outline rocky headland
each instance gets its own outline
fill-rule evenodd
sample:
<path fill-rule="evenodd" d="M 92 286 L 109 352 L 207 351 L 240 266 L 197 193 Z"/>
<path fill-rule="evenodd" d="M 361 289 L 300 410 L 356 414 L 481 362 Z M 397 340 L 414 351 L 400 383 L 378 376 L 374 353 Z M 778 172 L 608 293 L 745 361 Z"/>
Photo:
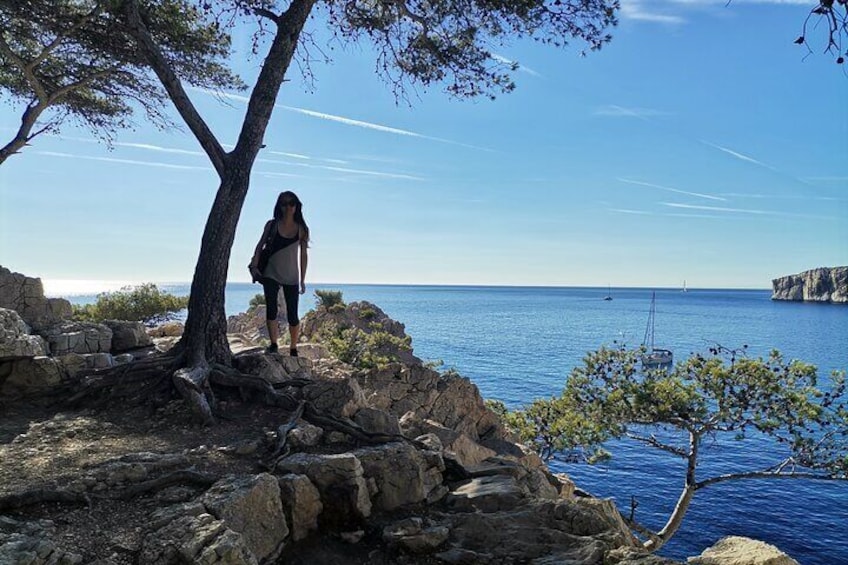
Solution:
<path fill-rule="evenodd" d="M 486 405 L 474 384 L 453 372 L 439 374 L 414 356 L 402 324 L 387 317 L 376 305 L 361 302 L 310 312 L 304 320 L 299 357 L 265 353 L 261 347 L 264 315 L 260 307 L 229 320 L 229 335 L 236 370 L 262 384 L 258 387 L 219 389 L 214 427 L 198 426 L 179 395 L 124 395 L 120 386 L 80 404 L 71 402 L 72 390 L 122 377 L 114 368 L 161 358 L 179 337 L 179 323 L 149 330 L 135 323 L 79 324 L 68 320 L 67 303 L 45 300 L 40 281 L 0 268 L 0 564 L 353 564 L 501 564 L 672 565 L 678 562 L 642 552 L 612 501 L 593 498 L 580 491 L 566 475 L 552 474 L 536 454 L 521 446 Z M 790 565 L 798 563 L 770 545 L 730 536 L 687 562 L 702 565 Z M 377 356 L 363 357 L 346 350 L 342 360 L 330 338 L 342 335 L 360 345 L 362 336 L 376 336 Z M 289 411 L 262 400 L 283 393 L 301 398 L 301 410 Z M 369 366 L 374 359 L 394 359 Z M 315 412 L 301 411 L 306 402 Z"/>
<path fill-rule="evenodd" d="M 804 301 L 826 303 L 848 304 L 848 265 L 839 267 L 825 267 L 813 269 L 797 274 L 780 277 L 772 280 L 773 291 L 771 300 L 790 301 Z"/>

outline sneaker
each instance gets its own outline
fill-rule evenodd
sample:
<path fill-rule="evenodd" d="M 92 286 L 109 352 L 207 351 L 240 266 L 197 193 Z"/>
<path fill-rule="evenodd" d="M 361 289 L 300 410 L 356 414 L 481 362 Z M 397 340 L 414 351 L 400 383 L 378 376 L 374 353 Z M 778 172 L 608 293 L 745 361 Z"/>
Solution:
<path fill-rule="evenodd" d="M 293 357 L 298 357 L 298 352 L 296 348 L 291 348 L 290 351 L 290 356 Z"/>
<path fill-rule="evenodd" d="M 278 351 L 278 346 L 275 342 L 266 348 L 266 352 L 269 353 L 277 353 Z"/>

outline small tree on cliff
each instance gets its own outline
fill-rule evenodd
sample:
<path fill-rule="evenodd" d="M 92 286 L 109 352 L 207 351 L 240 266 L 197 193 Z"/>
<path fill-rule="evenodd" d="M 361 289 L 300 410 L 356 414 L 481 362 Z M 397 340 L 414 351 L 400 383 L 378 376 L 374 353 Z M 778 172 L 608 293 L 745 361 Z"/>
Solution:
<path fill-rule="evenodd" d="M 163 112 L 167 96 L 135 48 L 119 14 L 114 14 L 115 2 L 103 0 L 0 0 L 0 89 L 10 100 L 24 105 L 20 125 L 11 140 L 0 148 L 0 165 L 40 134 L 57 128 L 68 118 L 90 127 L 93 133 L 109 140 L 117 129 L 130 125 L 134 105 L 140 107 L 149 119 L 161 127 L 170 124 Z M 210 88 L 242 87 L 241 83 L 221 62 L 229 52 L 229 37 L 203 18 L 201 13 L 185 0 L 159 0 L 149 4 L 148 16 L 155 28 L 156 40 L 168 55 L 169 64 L 190 84 Z"/>
<path fill-rule="evenodd" d="M 213 20 L 230 23 L 241 17 L 255 21 L 258 40 L 265 36 L 268 46 L 262 68 L 251 90 L 244 120 L 233 150 L 226 151 L 196 109 L 185 90 L 183 72 L 169 60 L 158 33 L 158 23 L 151 15 L 151 3 L 140 0 L 118 0 L 140 53 L 159 79 L 177 110 L 209 158 L 221 181 L 206 224 L 192 283 L 185 332 L 176 351 L 174 382 L 196 412 L 207 422 L 211 422 L 209 377 L 211 364 L 229 364 L 231 356 L 225 332 L 224 293 L 229 258 L 237 224 L 249 186 L 251 169 L 258 153 L 282 83 L 308 21 L 314 25 L 328 25 L 335 39 L 349 42 L 372 41 L 377 51 L 376 69 L 400 95 L 407 84 L 429 85 L 446 82 L 448 92 L 458 97 L 473 97 L 511 91 L 514 86 L 509 74 L 518 66 L 502 64 L 491 53 L 488 46 L 516 37 L 530 37 L 559 47 L 576 38 L 596 50 L 611 39 L 605 30 L 614 24 L 618 0 L 524 0 L 414 3 L 405 1 L 338 2 L 334 0 L 240 0 L 198 1 L 198 6 Z"/>
<path fill-rule="evenodd" d="M 845 373 L 833 373 L 829 390 L 818 389 L 816 367 L 797 361 L 786 362 L 778 352 L 772 352 L 767 359 L 752 359 L 717 346 L 709 356 L 694 355 L 670 371 L 650 371 L 644 374 L 639 371 L 639 351 L 602 348 L 586 356 L 583 365 L 573 371 L 560 398 L 536 401 L 525 409 L 504 415 L 507 422 L 548 458 L 561 451 L 575 459 L 597 459 L 607 454 L 599 447 L 610 438 L 629 438 L 687 462 L 681 494 L 664 527 L 656 533 L 636 521 L 632 507 L 628 523 L 643 539 L 644 548 L 655 552 L 676 533 L 696 492 L 711 485 L 734 480 L 790 478 L 828 480 L 848 480 L 848 405 L 845 398 Z M 755 433 L 768 436 L 784 447 L 788 455 L 768 468 L 739 471 L 703 478 L 696 473 L 703 441 L 722 435 L 742 440 Z"/>

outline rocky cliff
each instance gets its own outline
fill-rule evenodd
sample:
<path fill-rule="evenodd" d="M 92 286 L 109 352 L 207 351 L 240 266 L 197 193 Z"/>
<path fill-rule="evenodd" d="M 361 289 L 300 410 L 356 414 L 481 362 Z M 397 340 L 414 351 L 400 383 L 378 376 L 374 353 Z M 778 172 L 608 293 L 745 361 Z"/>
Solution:
<path fill-rule="evenodd" d="M 68 360 L 110 353 L 56 354 L 54 344 L 40 342 L 14 309 L 0 316 L 0 336 L 7 336 L 8 353 L 0 356 L 0 563 L 147 565 L 343 564 L 348 565 L 480 564 L 683 565 L 676 561 L 643 553 L 612 501 L 580 495 L 566 475 L 552 474 L 537 455 L 518 444 L 486 405 L 474 383 L 452 372 L 439 374 L 415 358 L 402 325 L 364 301 L 333 311 L 315 311 L 303 319 L 303 336 L 313 343 L 298 343 L 299 358 L 266 352 L 253 341 L 265 319 L 253 311 L 230 321 L 234 370 L 262 386 L 218 391 L 216 413 L 221 420 L 210 429 L 196 426 L 181 397 L 145 386 L 141 405 L 110 393 L 100 408 L 61 406 L 52 401 L 75 383 L 125 379 L 123 373 L 78 372 Z M 750 540 L 730 538 L 689 562 L 704 565 L 798 565 L 778 550 Z M 347 353 L 365 345 L 394 360 L 372 367 L 371 359 Z M 151 332 L 158 349 L 170 345 L 178 328 L 170 327 Z M 267 400 L 284 394 L 302 399 L 299 410 L 285 410 Z M 54 365 L 49 378 L 24 366 L 24 362 Z"/>
<path fill-rule="evenodd" d="M 797 301 L 804 301 L 848 304 L 848 267 L 842 265 L 841 267 L 821 268 L 812 269 L 798 274 L 781 277 L 772 280 L 773 289 L 772 300 Z"/>

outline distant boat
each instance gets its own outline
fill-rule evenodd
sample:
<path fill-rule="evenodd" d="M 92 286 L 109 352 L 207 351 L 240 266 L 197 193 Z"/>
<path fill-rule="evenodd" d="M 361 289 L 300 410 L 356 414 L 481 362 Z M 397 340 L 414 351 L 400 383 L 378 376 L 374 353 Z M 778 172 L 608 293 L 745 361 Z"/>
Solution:
<path fill-rule="evenodd" d="M 658 348 L 654 347 L 655 335 L 656 297 L 654 292 L 653 292 L 645 334 L 642 345 L 646 348 L 646 353 L 641 356 L 642 369 L 658 369 L 667 368 L 671 366 L 673 362 L 673 354 L 671 350 Z"/>
<path fill-rule="evenodd" d="M 611 295 L 611 286 L 608 286 L 608 294 L 602 299 L 605 301 L 609 301 L 613 300 L 612 296 Z"/>
<path fill-rule="evenodd" d="M 683 285 L 681 292 L 687 292 L 686 282 L 684 278 Z"/>

